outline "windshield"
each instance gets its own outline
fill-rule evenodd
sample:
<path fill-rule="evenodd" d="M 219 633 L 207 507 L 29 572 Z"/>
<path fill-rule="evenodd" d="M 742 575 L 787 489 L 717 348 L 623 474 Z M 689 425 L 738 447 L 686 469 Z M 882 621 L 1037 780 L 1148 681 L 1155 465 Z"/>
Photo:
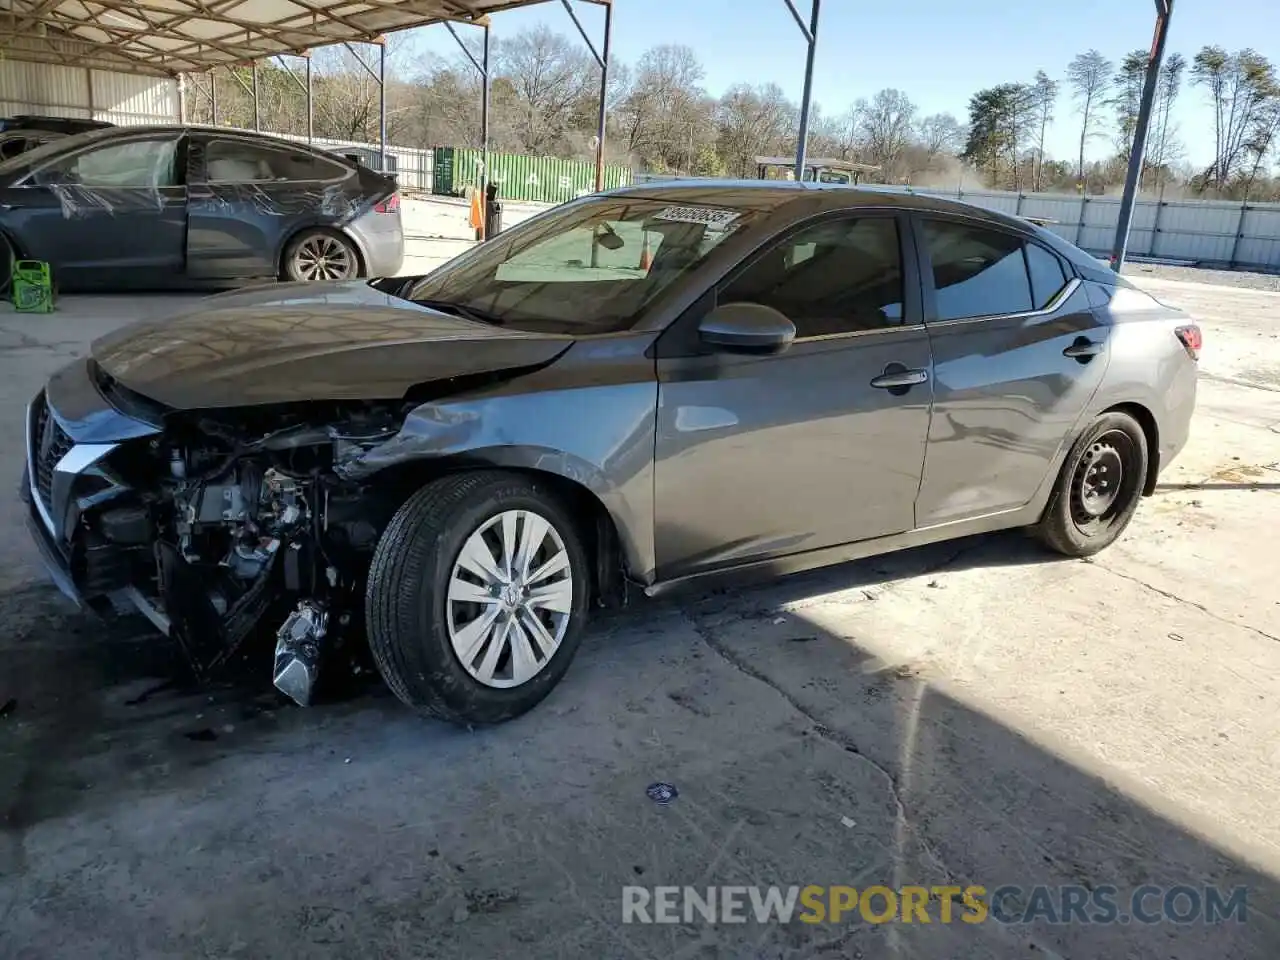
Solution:
<path fill-rule="evenodd" d="M 539 332 L 582 334 L 610 333 L 630 329 L 655 296 L 703 263 L 714 248 L 752 219 L 752 212 L 723 206 L 686 205 L 648 198 L 606 197 L 568 205 L 540 216 L 480 246 L 421 280 L 405 298 L 435 306 L 446 305 L 499 325 Z"/>

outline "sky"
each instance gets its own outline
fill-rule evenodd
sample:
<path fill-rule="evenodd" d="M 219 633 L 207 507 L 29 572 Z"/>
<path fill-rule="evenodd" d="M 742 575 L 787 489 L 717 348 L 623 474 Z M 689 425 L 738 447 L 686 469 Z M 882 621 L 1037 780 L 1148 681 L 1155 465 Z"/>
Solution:
<path fill-rule="evenodd" d="M 1006 82 L 1030 81 L 1039 68 L 1061 80 L 1071 57 L 1094 46 L 1115 62 L 1130 50 L 1150 48 L 1155 19 L 1152 0 L 958 0 L 823 0 L 814 79 L 814 98 L 826 113 L 841 113 L 854 101 L 886 87 L 900 88 L 917 104 L 922 115 L 947 111 L 966 121 L 968 98 L 976 90 Z M 797 102 L 802 91 L 806 44 L 783 0 L 614 0 L 613 56 L 633 65 L 648 48 L 664 43 L 683 43 L 695 48 L 706 71 L 705 86 L 715 96 L 736 83 L 776 83 Z M 1190 60 L 1203 44 L 1218 44 L 1232 51 L 1249 46 L 1280 63 L 1280 3 L 1275 0 L 1175 0 L 1167 52 L 1180 52 Z M 1206 165 L 1214 153 L 1212 120 L 1203 91 L 1185 84 L 1175 115 L 1189 162 Z M 561 3 L 555 1 L 494 16 L 494 38 L 539 24 L 573 35 L 575 29 Z M 1078 154 L 1079 118 L 1065 88 L 1045 147 L 1055 159 L 1072 159 Z M 428 67 L 432 56 L 453 56 L 457 46 L 442 26 L 416 32 L 407 68 Z M 594 4 L 576 3 L 577 13 L 598 44 L 604 16 Z M 1088 156 L 1101 159 L 1111 151 L 1109 137 L 1091 143 Z M 794 0 L 807 19 L 810 0 Z"/>

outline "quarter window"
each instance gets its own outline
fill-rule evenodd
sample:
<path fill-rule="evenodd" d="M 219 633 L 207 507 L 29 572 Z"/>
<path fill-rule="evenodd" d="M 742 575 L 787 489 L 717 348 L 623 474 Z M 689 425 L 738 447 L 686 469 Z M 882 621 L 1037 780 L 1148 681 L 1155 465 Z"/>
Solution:
<path fill-rule="evenodd" d="M 1028 271 L 1031 282 L 1035 309 L 1044 309 L 1062 289 L 1067 281 L 1060 260 L 1036 243 L 1029 243 L 1025 246 Z"/>
<path fill-rule="evenodd" d="M 938 319 L 948 320 L 1027 312 L 1033 309 L 1031 288 L 1021 240 L 1011 235 L 965 224 L 943 221 L 924 221 L 924 234 L 932 262 Z"/>
<path fill-rule="evenodd" d="M 718 293 L 718 303 L 749 302 L 770 306 L 782 312 L 795 324 L 799 338 L 824 336 L 896 326 L 903 321 L 903 280 L 901 250 L 896 220 L 891 217 L 831 220 L 802 230 L 773 247 Z"/>
<path fill-rule="evenodd" d="M 56 161 L 35 171 L 31 181 L 38 185 L 71 185 L 100 188 L 157 188 L 174 186 L 178 183 L 175 167 L 176 139 L 150 139 L 126 141 L 84 151 Z"/>
<path fill-rule="evenodd" d="M 330 161 L 302 151 L 296 151 L 231 140 L 214 140 L 207 145 L 205 152 L 207 182 L 212 183 L 257 183 L 283 181 L 311 181 L 337 179 L 347 175 L 348 169 L 335 161 Z"/>

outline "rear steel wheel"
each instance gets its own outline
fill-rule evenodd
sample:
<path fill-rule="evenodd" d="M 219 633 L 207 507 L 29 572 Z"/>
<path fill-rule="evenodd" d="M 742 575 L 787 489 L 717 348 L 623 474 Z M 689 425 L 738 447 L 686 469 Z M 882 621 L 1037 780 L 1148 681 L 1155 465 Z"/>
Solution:
<path fill-rule="evenodd" d="M 1100 416 L 1082 435 L 1070 452 L 1037 529 L 1039 536 L 1053 549 L 1070 556 L 1086 556 L 1098 552 L 1117 539 L 1131 520 L 1140 502 L 1147 472 L 1148 454 L 1146 437 L 1140 425 L 1128 413 L 1112 412 Z"/>

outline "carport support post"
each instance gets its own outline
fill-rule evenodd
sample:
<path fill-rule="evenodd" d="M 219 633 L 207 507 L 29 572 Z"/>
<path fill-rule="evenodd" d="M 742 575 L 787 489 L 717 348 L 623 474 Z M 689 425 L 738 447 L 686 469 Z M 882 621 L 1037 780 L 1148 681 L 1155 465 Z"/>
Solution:
<path fill-rule="evenodd" d="M 611 26 L 612 0 L 590 0 L 604 7 L 605 14 L 604 33 L 602 52 L 598 52 L 576 14 L 570 0 L 560 0 L 587 47 L 601 69 L 600 93 L 595 152 L 595 191 L 600 192 L 604 186 L 604 145 L 607 115 L 607 96 L 608 70 L 611 41 Z"/>
<path fill-rule="evenodd" d="M 258 62 L 256 59 L 251 62 L 251 70 L 254 124 L 254 128 L 255 132 L 261 132 L 261 118 L 258 79 L 259 75 L 258 70 Z"/>
<path fill-rule="evenodd" d="M 1145 157 L 1146 142 L 1160 72 L 1163 62 L 1168 31 L 1174 0 L 1155 0 L 1156 12 L 1156 25 L 1129 160 L 1129 165 L 1118 220 L 1113 249 L 1111 266 L 1116 273 L 1120 273 L 1126 256 L 1136 199 Z"/>
<path fill-rule="evenodd" d="M 211 68 L 209 72 L 210 86 L 211 126 L 217 126 L 218 119 L 217 102 L 216 68 Z"/>
<path fill-rule="evenodd" d="M 309 144 L 313 142 L 314 123 L 312 75 L 312 60 L 310 50 L 306 54 L 306 91 L 307 139 Z"/>
<path fill-rule="evenodd" d="M 380 144 L 381 172 L 386 173 L 388 169 L 386 135 L 386 45 L 385 38 L 380 38 L 379 43 L 380 56 L 379 75 L 379 140 Z"/>
<path fill-rule="evenodd" d="M 604 148 L 607 118 L 607 92 L 611 39 L 612 2 L 604 4 L 604 34 L 602 55 L 600 59 L 601 71 L 599 109 L 598 113 L 595 180 L 595 188 L 598 193 L 604 189 Z"/>
<path fill-rule="evenodd" d="M 820 14 L 820 0 L 811 0 L 812 5 L 810 23 L 807 28 L 792 0 L 785 0 L 808 44 L 805 75 L 800 112 L 796 152 L 795 178 L 798 183 L 804 181 L 808 131 L 811 105 L 813 73 L 816 53 L 816 45 Z"/>
<path fill-rule="evenodd" d="M 490 76 L 490 26 L 486 19 L 483 30 L 482 65 L 481 139 L 482 159 L 482 167 L 480 181 L 481 197 L 487 199 L 487 188 L 489 180 L 489 167 L 490 99 L 491 95 Z"/>

